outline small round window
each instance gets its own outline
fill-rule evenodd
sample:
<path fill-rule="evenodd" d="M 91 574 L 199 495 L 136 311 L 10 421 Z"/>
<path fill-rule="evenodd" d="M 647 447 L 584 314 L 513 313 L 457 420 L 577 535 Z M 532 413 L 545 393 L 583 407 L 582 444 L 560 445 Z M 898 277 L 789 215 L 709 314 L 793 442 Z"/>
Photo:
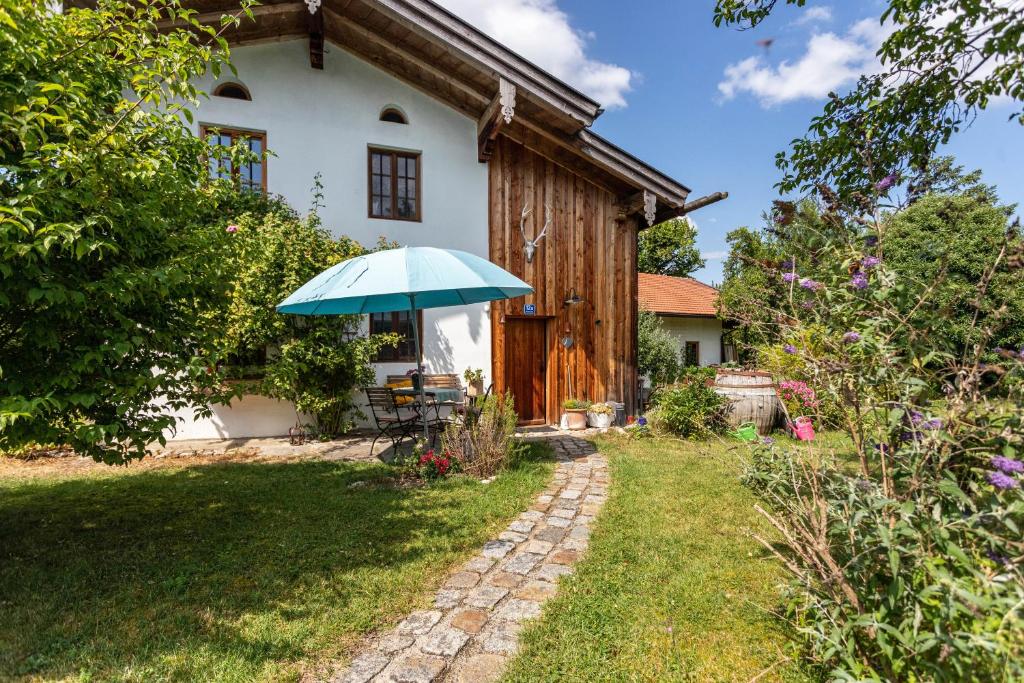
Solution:
<path fill-rule="evenodd" d="M 244 86 L 238 83 L 231 82 L 218 85 L 213 93 L 215 96 L 248 101 L 252 100 L 250 93 Z"/>
<path fill-rule="evenodd" d="M 385 122 L 403 124 L 407 124 L 408 122 L 404 114 L 399 109 L 392 107 L 383 109 L 378 120 Z"/>

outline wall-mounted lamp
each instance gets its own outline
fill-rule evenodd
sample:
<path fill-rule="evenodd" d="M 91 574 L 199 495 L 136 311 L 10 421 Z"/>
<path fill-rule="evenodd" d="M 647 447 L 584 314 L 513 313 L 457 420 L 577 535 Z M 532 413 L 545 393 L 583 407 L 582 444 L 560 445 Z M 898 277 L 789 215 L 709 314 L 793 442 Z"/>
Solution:
<path fill-rule="evenodd" d="M 570 291 L 568 298 L 564 301 L 564 305 L 569 306 L 578 304 L 583 302 L 583 299 L 576 293 L 574 287 Z"/>

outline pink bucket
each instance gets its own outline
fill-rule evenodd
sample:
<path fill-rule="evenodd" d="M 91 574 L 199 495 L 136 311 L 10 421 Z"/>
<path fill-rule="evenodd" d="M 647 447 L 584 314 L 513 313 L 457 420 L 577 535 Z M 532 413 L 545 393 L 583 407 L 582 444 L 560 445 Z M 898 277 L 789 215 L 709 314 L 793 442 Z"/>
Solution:
<path fill-rule="evenodd" d="M 813 441 L 815 437 L 815 434 L 811 419 L 808 417 L 801 416 L 801 417 L 796 418 L 794 425 L 794 431 L 798 439 L 802 441 Z"/>

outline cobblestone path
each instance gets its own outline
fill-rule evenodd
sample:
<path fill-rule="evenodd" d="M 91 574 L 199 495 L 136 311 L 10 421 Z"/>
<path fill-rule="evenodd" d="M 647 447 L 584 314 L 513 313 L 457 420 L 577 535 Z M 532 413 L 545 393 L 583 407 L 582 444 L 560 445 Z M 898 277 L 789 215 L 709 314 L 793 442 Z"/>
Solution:
<path fill-rule="evenodd" d="M 393 682 L 398 683 L 425 683 L 434 681 L 481 683 L 498 680 L 516 649 L 523 623 L 540 615 L 542 604 L 556 593 L 559 578 L 574 571 L 572 567 L 588 546 L 592 522 L 607 497 L 608 474 L 607 463 L 591 442 L 564 434 L 542 437 L 554 450 L 558 463 L 552 482 L 531 506 L 494 539 L 485 543 L 480 553 L 451 574 L 436 595 L 433 608 L 408 615 L 396 628 L 373 638 L 346 669 L 330 680 L 335 683 Z"/>

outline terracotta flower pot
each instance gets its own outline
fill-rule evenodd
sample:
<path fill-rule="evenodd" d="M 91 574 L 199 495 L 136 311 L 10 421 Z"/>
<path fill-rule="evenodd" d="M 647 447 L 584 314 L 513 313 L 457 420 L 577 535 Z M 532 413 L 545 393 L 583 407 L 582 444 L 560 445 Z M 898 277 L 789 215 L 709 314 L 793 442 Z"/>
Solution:
<path fill-rule="evenodd" d="M 566 427 L 569 430 L 581 430 L 587 427 L 586 409 L 566 409 L 564 414 Z"/>

